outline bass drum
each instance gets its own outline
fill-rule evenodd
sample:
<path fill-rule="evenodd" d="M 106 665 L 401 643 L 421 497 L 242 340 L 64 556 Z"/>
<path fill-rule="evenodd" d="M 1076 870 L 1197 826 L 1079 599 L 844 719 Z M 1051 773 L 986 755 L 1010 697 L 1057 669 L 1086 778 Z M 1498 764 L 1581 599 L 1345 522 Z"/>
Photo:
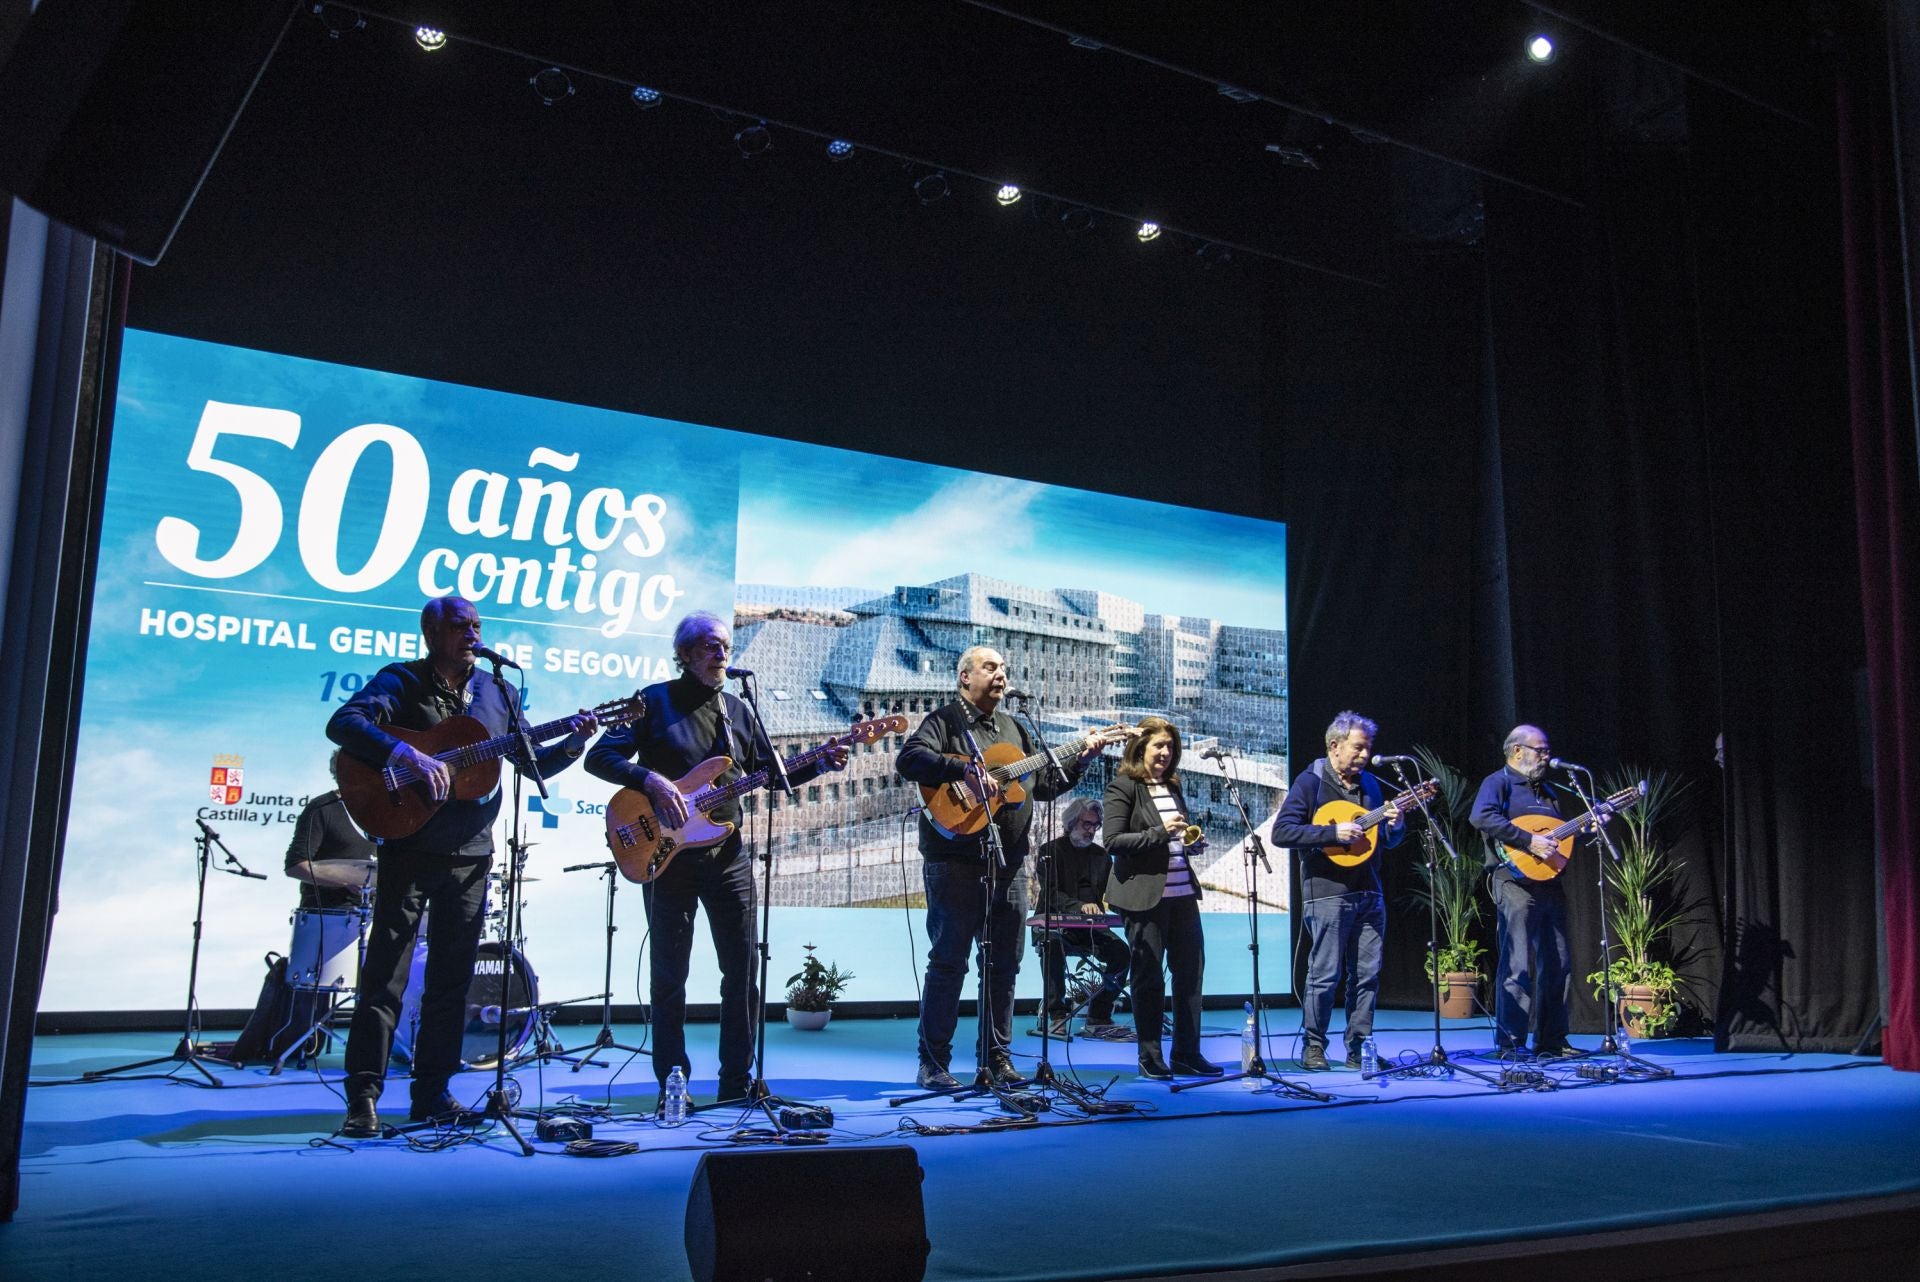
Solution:
<path fill-rule="evenodd" d="M 506 1048 L 509 1061 L 519 1054 L 533 1035 L 538 1024 L 537 977 L 519 950 L 489 939 L 479 944 L 474 973 L 466 997 L 466 1020 L 462 1035 L 460 1057 L 467 1068 L 492 1068 L 497 1061 L 502 1017 L 506 1022 Z M 411 1067 L 416 1042 L 428 949 L 424 927 L 417 939 L 393 1043 L 393 1057 Z M 507 961 L 510 956 L 512 964 L 509 977 Z"/>

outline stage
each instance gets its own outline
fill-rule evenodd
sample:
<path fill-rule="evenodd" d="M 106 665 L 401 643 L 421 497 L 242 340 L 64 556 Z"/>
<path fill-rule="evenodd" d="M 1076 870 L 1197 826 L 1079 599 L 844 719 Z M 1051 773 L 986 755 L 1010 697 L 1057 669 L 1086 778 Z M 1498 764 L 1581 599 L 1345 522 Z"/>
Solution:
<path fill-rule="evenodd" d="M 779 1094 L 832 1107 L 831 1151 L 909 1143 L 923 1165 L 930 1279 L 1150 1277 L 1254 1269 L 1361 1276 L 1375 1263 L 1418 1252 L 1485 1254 L 1494 1245 L 1626 1231 L 1658 1236 L 1662 1227 L 1736 1216 L 1734 1223 L 1920 1193 L 1920 1077 L 1842 1055 L 1714 1054 L 1704 1041 L 1654 1041 L 1635 1049 L 1673 1077 L 1610 1083 L 1580 1078 L 1575 1061 L 1544 1068 L 1545 1088 L 1498 1091 L 1468 1077 L 1365 1083 L 1356 1072 L 1286 1075 L 1332 1097 L 1320 1103 L 1227 1083 L 1179 1093 L 1135 1077 L 1131 1043 L 1054 1042 L 1052 1065 L 1140 1112 L 1092 1120 L 1063 1108 L 1010 1128 L 993 1100 L 889 1107 L 888 1098 L 912 1093 L 913 1023 L 906 1019 L 839 1020 L 819 1034 L 769 1028 L 769 1076 Z M 655 1094 L 648 1061 L 615 1052 L 606 1067 L 522 1066 L 515 1073 L 525 1107 L 576 1102 L 612 1110 L 594 1138 L 632 1142 L 634 1153 L 592 1161 L 542 1141 L 528 1160 L 497 1130 L 434 1152 L 402 1139 L 326 1143 L 342 1114 L 337 1051 L 308 1071 L 215 1068 L 221 1090 L 165 1079 L 71 1083 L 83 1073 L 169 1050 L 178 1034 L 66 1034 L 37 1040 L 24 1140 L 20 1213 L 0 1231 L 0 1274 L 15 1280 L 260 1275 L 285 1279 L 568 1276 L 667 1279 L 688 1276 L 682 1222 L 695 1162 L 762 1118 L 708 1110 L 675 1131 L 646 1122 Z M 1433 1032 L 1418 1012 L 1385 1012 L 1382 1051 L 1407 1061 L 1425 1058 Z M 1499 1074 L 1483 1021 L 1449 1026 L 1446 1044 L 1455 1061 Z M 696 1103 L 711 1097 L 714 1026 L 692 1025 Z M 1270 1012 L 1270 1056 L 1291 1071 L 1298 1012 Z M 1209 1011 L 1207 1053 L 1237 1063 L 1237 1017 Z M 453 1084 L 463 1100 L 481 1097 L 493 1076 L 471 1072 Z M 389 1081 L 385 1119 L 404 1120 L 405 1081 Z M 1029 1068 L 1040 1044 L 1020 1019 L 1017 1062 Z M 1771 1276 L 1849 1276 L 1847 1269 L 1774 1269 Z M 638 1044 L 645 1028 L 616 1025 L 621 1040 Z M 568 1026 L 567 1041 L 587 1041 L 594 1029 Z M 1608 1277 L 1648 1276 L 1615 1264 Z"/>

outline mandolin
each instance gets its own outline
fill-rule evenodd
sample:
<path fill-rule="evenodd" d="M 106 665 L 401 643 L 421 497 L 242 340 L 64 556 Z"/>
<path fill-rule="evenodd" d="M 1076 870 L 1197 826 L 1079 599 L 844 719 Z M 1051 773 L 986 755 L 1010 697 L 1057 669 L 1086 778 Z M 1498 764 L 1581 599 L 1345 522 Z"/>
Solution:
<path fill-rule="evenodd" d="M 1635 803 L 1646 793 L 1647 785 L 1644 780 L 1619 791 L 1576 818 L 1562 821 L 1548 815 L 1522 815 L 1511 818 L 1511 822 L 1532 834 L 1547 836 L 1557 844 L 1559 850 L 1552 856 L 1543 860 L 1524 848 L 1502 845 L 1502 855 L 1518 874 L 1531 880 L 1544 881 L 1557 877 L 1569 860 L 1575 839 L 1581 831 L 1607 822 L 1617 811 Z"/>
<path fill-rule="evenodd" d="M 433 799 L 427 781 L 408 764 L 373 766 L 343 751 L 339 758 L 338 791 L 352 818 L 369 836 L 393 841 L 416 833 L 444 803 Z M 473 801 L 485 798 L 499 785 L 501 759 L 516 750 L 518 739 L 508 734 L 489 738 L 486 727 L 470 716 L 452 716 L 423 731 L 386 726 L 387 733 L 447 766 L 453 775 L 448 799 Z M 591 710 L 602 728 L 628 724 L 644 715 L 644 699 L 638 693 L 604 703 Z M 528 729 L 528 736 L 538 745 L 572 733 L 576 714 Z"/>
<path fill-rule="evenodd" d="M 1336 864 L 1349 867 L 1362 864 L 1372 857 L 1378 847 L 1374 830 L 1384 821 L 1388 807 L 1397 807 L 1403 818 L 1411 811 L 1434 798 L 1437 793 L 1437 784 L 1430 779 L 1371 810 L 1364 810 L 1357 804 L 1339 798 L 1320 805 L 1311 821 L 1317 825 L 1333 825 L 1345 822 L 1358 823 L 1364 831 L 1348 846 L 1330 845 L 1322 848 L 1323 853 Z"/>
<path fill-rule="evenodd" d="M 713 782 L 735 764 L 729 756 L 717 756 L 704 760 L 671 784 L 687 800 L 688 822 L 677 830 L 660 823 L 651 801 L 640 788 L 622 788 L 608 801 L 605 819 L 608 845 L 624 878 L 642 884 L 657 879 L 678 852 L 721 843 L 737 829 L 735 823 L 710 819 L 708 812 L 727 801 L 759 789 L 768 783 L 771 773 L 764 769 L 718 786 Z M 889 734 L 904 734 L 908 723 L 903 715 L 891 715 L 855 723 L 847 732 L 783 761 L 789 774 L 844 746 L 872 743 Z"/>

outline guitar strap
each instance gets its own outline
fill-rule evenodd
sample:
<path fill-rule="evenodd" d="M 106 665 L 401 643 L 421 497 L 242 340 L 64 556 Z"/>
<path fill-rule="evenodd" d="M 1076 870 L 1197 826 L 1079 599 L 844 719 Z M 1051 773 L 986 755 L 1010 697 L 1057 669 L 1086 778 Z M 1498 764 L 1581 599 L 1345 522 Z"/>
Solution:
<path fill-rule="evenodd" d="M 717 735 L 712 755 L 725 756 L 735 763 L 721 778 L 730 780 L 745 773 L 739 754 L 735 750 L 735 740 L 733 725 L 728 706 L 728 697 L 725 691 L 716 691 L 714 696 L 717 710 Z"/>

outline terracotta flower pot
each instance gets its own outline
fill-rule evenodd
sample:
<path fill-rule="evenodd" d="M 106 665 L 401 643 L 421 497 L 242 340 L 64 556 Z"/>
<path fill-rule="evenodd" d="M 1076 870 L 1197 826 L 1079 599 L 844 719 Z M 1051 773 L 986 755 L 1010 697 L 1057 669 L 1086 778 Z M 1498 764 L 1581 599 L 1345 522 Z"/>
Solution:
<path fill-rule="evenodd" d="M 1659 1014 L 1659 1005 L 1656 990 L 1648 985 L 1621 985 L 1618 1003 L 1620 1021 L 1631 1039 L 1638 1041 L 1649 1037 L 1648 1026 Z"/>
<path fill-rule="evenodd" d="M 1481 976 L 1473 972 L 1447 972 L 1443 977 L 1440 1013 L 1445 1018 L 1457 1019 L 1470 1018 L 1474 1013 Z"/>
<path fill-rule="evenodd" d="M 810 1031 L 817 1031 L 825 1028 L 831 1019 L 832 1014 L 831 1009 L 819 1011 L 805 1011 L 788 1007 L 785 1012 L 787 1021 L 793 1028 Z"/>

